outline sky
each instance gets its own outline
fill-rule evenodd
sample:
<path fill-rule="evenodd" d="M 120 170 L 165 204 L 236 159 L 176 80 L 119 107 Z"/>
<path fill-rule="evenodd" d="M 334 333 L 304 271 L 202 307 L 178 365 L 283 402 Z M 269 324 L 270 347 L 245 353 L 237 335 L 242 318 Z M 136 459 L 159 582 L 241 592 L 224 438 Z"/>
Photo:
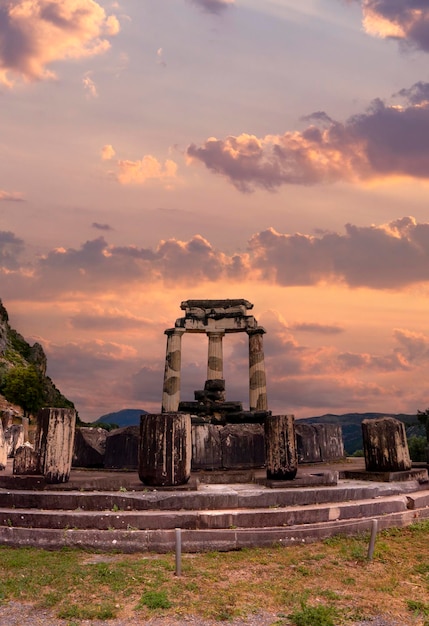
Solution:
<path fill-rule="evenodd" d="M 429 6 L 427 0 L 31 0 L 0 0 L 0 295 L 13 326 L 30 342 L 40 341 L 48 357 L 48 373 L 86 421 L 126 407 L 160 411 L 166 344 L 165 332 L 182 314 L 179 303 L 188 299 L 244 298 L 255 304 L 252 313 L 263 327 L 269 408 L 275 413 L 307 417 L 328 413 L 363 412 L 415 413 L 429 406 L 429 210 Z M 240 333 L 224 339 L 225 376 L 228 400 L 240 400 L 248 407 L 248 337 Z M 207 340 L 203 335 L 185 335 L 182 346 L 182 400 L 193 400 L 193 391 L 204 387 L 207 365 Z"/>

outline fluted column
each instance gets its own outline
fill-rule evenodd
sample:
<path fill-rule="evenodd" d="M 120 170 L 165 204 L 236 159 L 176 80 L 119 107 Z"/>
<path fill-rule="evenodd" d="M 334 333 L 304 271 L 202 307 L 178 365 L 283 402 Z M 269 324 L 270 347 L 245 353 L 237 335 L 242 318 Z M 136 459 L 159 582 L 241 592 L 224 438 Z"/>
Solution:
<path fill-rule="evenodd" d="M 185 331 L 184 329 L 172 328 L 165 331 L 167 338 L 166 358 L 163 389 L 162 406 L 162 412 L 176 412 L 178 409 L 180 398 L 181 361 L 181 338 Z"/>
<path fill-rule="evenodd" d="M 266 381 L 264 357 L 263 344 L 263 334 L 266 332 L 264 328 L 258 327 L 259 328 L 247 330 L 249 338 L 249 390 L 250 410 L 268 410 L 267 400 Z"/>
<path fill-rule="evenodd" d="M 223 379 L 223 347 L 222 340 L 223 342 L 224 331 L 207 332 L 208 340 L 208 355 L 207 376 L 207 380 Z"/>

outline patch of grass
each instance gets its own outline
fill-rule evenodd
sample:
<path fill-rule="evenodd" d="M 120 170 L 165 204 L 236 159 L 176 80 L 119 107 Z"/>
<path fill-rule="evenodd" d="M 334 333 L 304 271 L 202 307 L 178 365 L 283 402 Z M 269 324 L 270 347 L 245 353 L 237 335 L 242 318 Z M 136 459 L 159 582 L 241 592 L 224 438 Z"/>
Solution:
<path fill-rule="evenodd" d="M 57 616 L 61 619 L 95 620 L 103 620 L 112 619 L 117 616 L 117 610 L 113 605 L 105 603 L 100 605 L 92 605 L 86 606 L 74 604 L 69 604 L 58 611 Z"/>
<path fill-rule="evenodd" d="M 417 615 L 421 615 L 429 618 L 429 604 L 423 602 L 421 601 L 409 600 L 408 599 L 407 604 L 408 609 Z"/>
<path fill-rule="evenodd" d="M 305 604 L 299 609 L 288 615 L 289 618 L 294 626 L 336 626 L 335 618 L 336 620 L 337 612 L 333 607 L 323 605 L 313 606 L 309 606 Z"/>
<path fill-rule="evenodd" d="M 148 590 L 143 593 L 137 606 L 138 609 L 144 607 L 146 607 L 152 610 L 161 609 L 166 609 L 171 608 L 172 604 L 167 595 L 165 590 L 156 591 L 158 590 Z"/>
<path fill-rule="evenodd" d="M 50 552 L 32 548 L 11 548 L 0 545 L 0 602 L 16 600 L 58 610 L 70 624 L 83 619 L 100 619 L 100 615 L 129 615 L 138 608 L 136 622 L 150 619 L 154 610 L 167 617 L 176 615 L 225 621 L 266 610 L 279 617 L 279 625 L 296 626 L 288 616 L 292 615 L 299 626 L 312 619 L 311 626 L 325 626 L 322 619 L 334 621 L 335 626 L 346 626 L 359 619 L 368 619 L 377 614 L 389 613 L 397 623 L 405 623 L 411 618 L 410 611 L 419 611 L 419 620 L 428 622 L 429 561 L 427 555 L 429 524 L 425 523 L 389 532 L 380 532 L 372 562 L 366 558 L 368 537 L 336 537 L 322 543 L 291 545 L 281 547 L 259 548 L 223 553 L 182 554 L 182 577 L 175 577 L 175 555 L 125 554 L 104 555 L 93 552 L 67 549 Z M 106 599 L 120 597 L 121 607 L 106 604 Z M 412 602 L 407 603 L 412 584 Z"/>

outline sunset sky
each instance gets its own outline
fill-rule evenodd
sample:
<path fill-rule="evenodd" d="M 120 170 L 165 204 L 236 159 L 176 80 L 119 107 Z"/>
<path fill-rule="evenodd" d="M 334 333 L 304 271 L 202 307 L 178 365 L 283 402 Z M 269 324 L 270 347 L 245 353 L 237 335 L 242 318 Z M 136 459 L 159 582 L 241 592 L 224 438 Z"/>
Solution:
<path fill-rule="evenodd" d="M 0 294 L 13 326 L 30 342 L 40 341 L 48 357 L 48 373 L 86 421 L 123 408 L 160 410 L 166 342 L 164 333 L 181 315 L 180 302 L 192 298 L 245 298 L 255 304 L 252 313 L 264 327 L 269 409 L 276 413 L 293 413 L 297 418 L 332 413 L 377 411 L 414 413 L 429 406 L 429 2 L 421 0 L 0 0 Z M 247 335 L 226 336 L 224 344 L 227 399 L 248 402 Z M 206 379 L 207 342 L 203 335 L 184 336 L 182 398 L 190 400 Z"/>

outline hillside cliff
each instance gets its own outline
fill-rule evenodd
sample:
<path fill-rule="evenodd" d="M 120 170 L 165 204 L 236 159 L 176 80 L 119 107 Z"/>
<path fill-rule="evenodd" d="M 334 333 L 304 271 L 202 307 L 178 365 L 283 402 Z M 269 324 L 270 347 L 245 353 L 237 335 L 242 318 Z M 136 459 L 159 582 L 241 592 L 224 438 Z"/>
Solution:
<path fill-rule="evenodd" d="M 0 299 L 0 409 L 11 408 L 14 412 L 35 414 L 38 405 L 53 407 L 65 407 L 74 408 L 73 403 L 64 396 L 56 387 L 50 377 L 46 376 L 47 359 L 42 346 L 37 342 L 31 345 L 9 324 L 9 317 L 6 309 Z M 34 402 L 28 402 L 23 395 L 30 391 L 20 384 L 27 375 L 31 375 L 31 383 L 34 387 L 33 392 Z M 20 394 L 20 388 L 24 387 L 24 392 Z"/>

